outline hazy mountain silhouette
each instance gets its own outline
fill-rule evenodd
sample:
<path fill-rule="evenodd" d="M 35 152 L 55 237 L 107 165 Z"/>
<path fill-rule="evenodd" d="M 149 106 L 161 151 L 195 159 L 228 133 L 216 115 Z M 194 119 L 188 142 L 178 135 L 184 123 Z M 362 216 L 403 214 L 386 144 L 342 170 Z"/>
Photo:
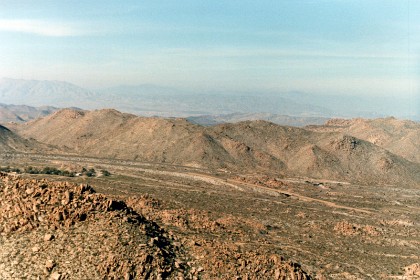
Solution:
<path fill-rule="evenodd" d="M 300 117 L 267 113 L 233 113 L 231 114 L 207 115 L 186 117 L 186 119 L 191 122 L 205 126 L 208 126 L 226 123 L 233 123 L 250 120 L 263 120 L 272 122 L 280 125 L 284 125 L 302 127 L 308 125 L 319 125 L 323 124 L 329 120 L 329 118 L 321 117 Z"/>
<path fill-rule="evenodd" d="M 112 107 L 121 111 L 147 116 L 184 117 L 207 115 L 214 115 L 238 113 L 247 114 L 263 113 L 299 117 L 315 117 L 319 118 L 344 117 L 378 117 L 394 115 L 415 120 L 420 120 L 420 98 L 396 98 L 386 97 L 381 98 L 341 95 L 333 95 L 313 94 L 297 92 L 240 92 L 218 91 L 195 91 L 145 84 L 147 85 L 129 86 L 125 85 L 97 90 L 90 90 L 65 82 L 9 79 L 3 78 L 0 82 L 0 103 L 36 106 L 75 107 L 86 109 L 98 109 Z"/>
<path fill-rule="evenodd" d="M 13 122 L 23 122 L 45 116 L 60 109 L 49 106 L 35 107 L 23 105 L 8 105 L 0 103 L 0 123 Z"/>

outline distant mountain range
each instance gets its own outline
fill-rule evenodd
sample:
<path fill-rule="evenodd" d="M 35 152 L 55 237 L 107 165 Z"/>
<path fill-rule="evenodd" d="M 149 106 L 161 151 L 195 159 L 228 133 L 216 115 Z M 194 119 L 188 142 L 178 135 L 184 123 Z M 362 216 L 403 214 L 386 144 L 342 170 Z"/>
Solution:
<path fill-rule="evenodd" d="M 300 117 L 267 113 L 233 113 L 231 114 L 209 115 L 195 116 L 187 117 L 186 119 L 191 122 L 197 124 L 205 126 L 209 126 L 226 123 L 234 123 L 243 121 L 254 120 L 263 120 L 271 122 L 276 124 L 283 125 L 293 126 L 297 127 L 301 127 L 309 125 L 321 125 L 327 122 L 330 118 L 322 117 Z"/>
<path fill-rule="evenodd" d="M 333 113 L 325 108 L 297 102 L 274 95 L 261 97 L 257 94 L 234 93 L 236 94 L 192 92 L 172 88 L 150 85 L 128 86 L 122 86 L 93 91 L 82 88 L 66 82 L 52 81 L 33 81 L 10 79 L 3 78 L 0 82 L 0 103 L 13 104 L 21 104 L 33 106 L 41 106 L 46 105 L 60 107 L 78 107 L 86 109 L 114 108 L 126 112 L 147 116 L 185 117 L 198 115 L 243 112 L 250 112 L 257 113 L 261 112 L 276 113 L 304 116 L 320 116 L 329 115 Z"/>
<path fill-rule="evenodd" d="M 12 79 L 4 78 L 0 80 L 0 103 L 20 105 L 39 106 L 73 107 L 71 104 L 83 104 L 83 100 L 94 100 L 97 94 L 90 91 L 69 83 L 60 81 L 48 81 L 26 80 Z"/>
<path fill-rule="evenodd" d="M 254 92 L 250 93 L 236 92 L 195 92 L 173 88 L 152 85 L 122 86 L 92 91 L 66 82 L 56 81 L 44 81 L 11 79 L 3 78 L 0 82 L 0 103 L 35 106 L 74 107 L 87 109 L 113 108 L 126 112 L 146 116 L 185 117 L 207 115 L 223 115 L 236 113 L 243 114 L 260 114 L 260 113 L 308 118 L 357 117 L 377 117 L 393 115 L 400 118 L 407 118 L 420 121 L 420 98 L 414 100 L 404 99 L 394 100 L 390 98 L 378 98 L 320 95 L 296 92 L 280 93 L 266 93 Z M 218 116 L 212 119 L 217 122 L 222 117 Z"/>
<path fill-rule="evenodd" d="M 0 103 L 0 123 L 15 122 L 24 122 L 48 115 L 56 111 L 60 109 L 58 108 L 49 106 L 35 107 L 24 105 L 8 105 Z"/>

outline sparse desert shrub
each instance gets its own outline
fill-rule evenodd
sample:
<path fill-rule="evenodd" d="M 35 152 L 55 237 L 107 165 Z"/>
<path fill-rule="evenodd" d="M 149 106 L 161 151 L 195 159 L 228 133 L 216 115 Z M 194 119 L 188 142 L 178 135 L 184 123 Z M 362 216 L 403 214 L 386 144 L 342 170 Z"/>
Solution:
<path fill-rule="evenodd" d="M 8 173 L 13 172 L 15 172 L 19 174 L 23 173 L 32 174 L 37 174 L 56 175 L 68 177 L 76 177 L 76 171 L 62 170 L 55 167 L 46 166 L 42 168 L 32 167 L 34 166 L 28 166 L 26 167 L 22 170 L 18 168 L 13 168 L 9 166 L 5 166 L 7 167 L 0 167 L 0 171 Z M 77 174 L 81 176 L 93 177 L 97 175 L 97 173 L 94 168 L 86 169 L 88 168 L 83 167 L 81 172 Z M 102 175 L 106 176 L 110 176 L 111 174 L 109 171 L 105 170 L 101 170 Z"/>
<path fill-rule="evenodd" d="M 61 171 L 61 175 L 64 176 L 69 177 L 73 177 L 75 176 L 75 172 L 70 171 L 66 170 L 62 170 L 64 171 Z"/>
<path fill-rule="evenodd" d="M 62 175 L 63 173 L 63 171 L 56 169 L 58 168 L 50 167 L 44 167 L 44 168 L 40 173 L 44 174 L 57 175 Z"/>
<path fill-rule="evenodd" d="M 61 170 L 54 167 L 49 167 L 47 166 L 41 169 L 40 169 L 30 166 L 26 167 L 25 167 L 23 172 L 30 174 L 40 174 L 53 175 L 57 175 L 69 177 L 73 177 L 75 176 L 75 172 L 66 170 Z M 12 172 L 23 173 L 19 169 L 15 168 L 16 169 L 12 169 L 11 168 Z"/>
<path fill-rule="evenodd" d="M 0 171 L 8 173 L 13 172 L 17 173 L 21 173 L 21 170 L 18 168 L 13 168 L 9 166 L 5 166 L 7 167 L 0 167 Z"/>
<path fill-rule="evenodd" d="M 31 166 L 27 166 L 29 167 L 25 167 L 24 171 L 25 173 L 34 174 L 39 174 L 40 172 L 41 171 Z"/>
<path fill-rule="evenodd" d="M 110 176 L 111 174 L 109 171 L 105 170 L 101 170 L 102 175 L 105 176 Z"/>
<path fill-rule="evenodd" d="M 85 168 L 83 168 L 81 173 L 83 174 L 81 175 L 84 175 L 88 177 L 92 177 L 96 176 L 96 172 L 95 169 L 91 168 L 88 170 Z"/>

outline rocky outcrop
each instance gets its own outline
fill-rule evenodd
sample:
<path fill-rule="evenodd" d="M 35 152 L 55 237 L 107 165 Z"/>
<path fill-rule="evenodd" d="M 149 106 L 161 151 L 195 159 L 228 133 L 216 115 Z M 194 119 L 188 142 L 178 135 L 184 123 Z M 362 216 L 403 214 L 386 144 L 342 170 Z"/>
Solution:
<path fill-rule="evenodd" d="M 320 132 L 338 132 L 353 136 L 360 139 L 370 142 L 406 159 L 410 161 L 420 163 L 420 124 L 417 122 L 406 120 L 402 120 L 391 117 L 387 118 L 369 119 L 355 118 L 357 119 L 334 119 L 330 120 L 323 125 L 314 125 L 305 127 L 310 130 Z"/>
<path fill-rule="evenodd" d="M 187 270 L 179 256 L 179 248 L 174 247 L 170 236 L 156 224 L 139 215 L 120 201 L 111 200 L 100 194 L 95 193 L 93 189 L 86 185 L 75 185 L 64 182 L 53 183 L 43 180 L 26 180 L 2 174 L 0 186 L 0 252 L 0 272 L 0 279 L 35 277 L 57 279 L 117 279 L 172 278 L 185 275 Z"/>
<path fill-rule="evenodd" d="M 156 210 L 153 205 L 156 202 L 145 199 L 127 201 L 135 207 L 128 207 L 125 202 L 95 192 L 93 188 L 87 185 L 76 185 L 71 183 L 24 179 L 17 176 L 0 173 L 0 279 L 137 279 L 229 279 L 241 277 L 245 279 L 293 279 L 306 280 L 311 278 L 300 266 L 268 251 L 254 250 L 241 251 L 234 243 L 209 239 L 201 239 L 194 235 L 194 231 L 230 232 L 230 221 L 213 221 L 203 212 Z M 179 227 L 184 231 L 179 237 L 165 230 L 152 220 L 159 221 L 172 228 Z M 142 212 L 150 214 L 145 216 Z"/>
<path fill-rule="evenodd" d="M 408 266 L 404 268 L 405 272 L 404 274 L 407 279 L 416 279 L 420 278 L 420 263 L 415 263 L 413 264 Z"/>

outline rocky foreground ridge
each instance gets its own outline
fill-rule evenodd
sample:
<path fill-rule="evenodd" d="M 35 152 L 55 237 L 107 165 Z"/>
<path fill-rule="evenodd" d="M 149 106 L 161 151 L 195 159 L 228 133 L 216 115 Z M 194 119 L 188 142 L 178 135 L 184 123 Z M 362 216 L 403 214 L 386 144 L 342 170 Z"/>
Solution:
<path fill-rule="evenodd" d="M 0 279 L 156 279 L 210 279 L 209 275 L 217 275 L 218 267 L 213 267 L 213 271 L 205 271 L 209 266 L 198 267 L 196 262 L 175 236 L 130 208 L 123 202 L 111 199 L 94 191 L 90 186 L 72 184 L 65 182 L 51 182 L 44 180 L 30 180 L 0 173 Z M 229 251 L 225 251 L 226 259 L 230 260 L 229 270 L 221 269 L 224 275 L 220 274 L 215 278 L 242 279 L 312 279 L 296 264 L 284 261 L 280 256 L 265 258 L 265 262 L 250 258 L 244 265 L 234 263 L 234 256 L 229 256 Z"/>
<path fill-rule="evenodd" d="M 186 273 L 185 267 L 175 268 L 175 263 L 179 258 L 179 249 L 171 245 L 170 237 L 157 225 L 134 212 L 123 203 L 108 199 L 104 195 L 96 194 L 91 187 L 84 185 L 77 186 L 66 183 L 52 183 L 45 181 L 27 180 L 1 175 L 0 200 L 0 231 L 2 235 L 1 257 L 2 275 L 1 279 L 35 277 L 58 279 L 120 279 L 163 278 L 179 273 L 182 275 Z"/>

